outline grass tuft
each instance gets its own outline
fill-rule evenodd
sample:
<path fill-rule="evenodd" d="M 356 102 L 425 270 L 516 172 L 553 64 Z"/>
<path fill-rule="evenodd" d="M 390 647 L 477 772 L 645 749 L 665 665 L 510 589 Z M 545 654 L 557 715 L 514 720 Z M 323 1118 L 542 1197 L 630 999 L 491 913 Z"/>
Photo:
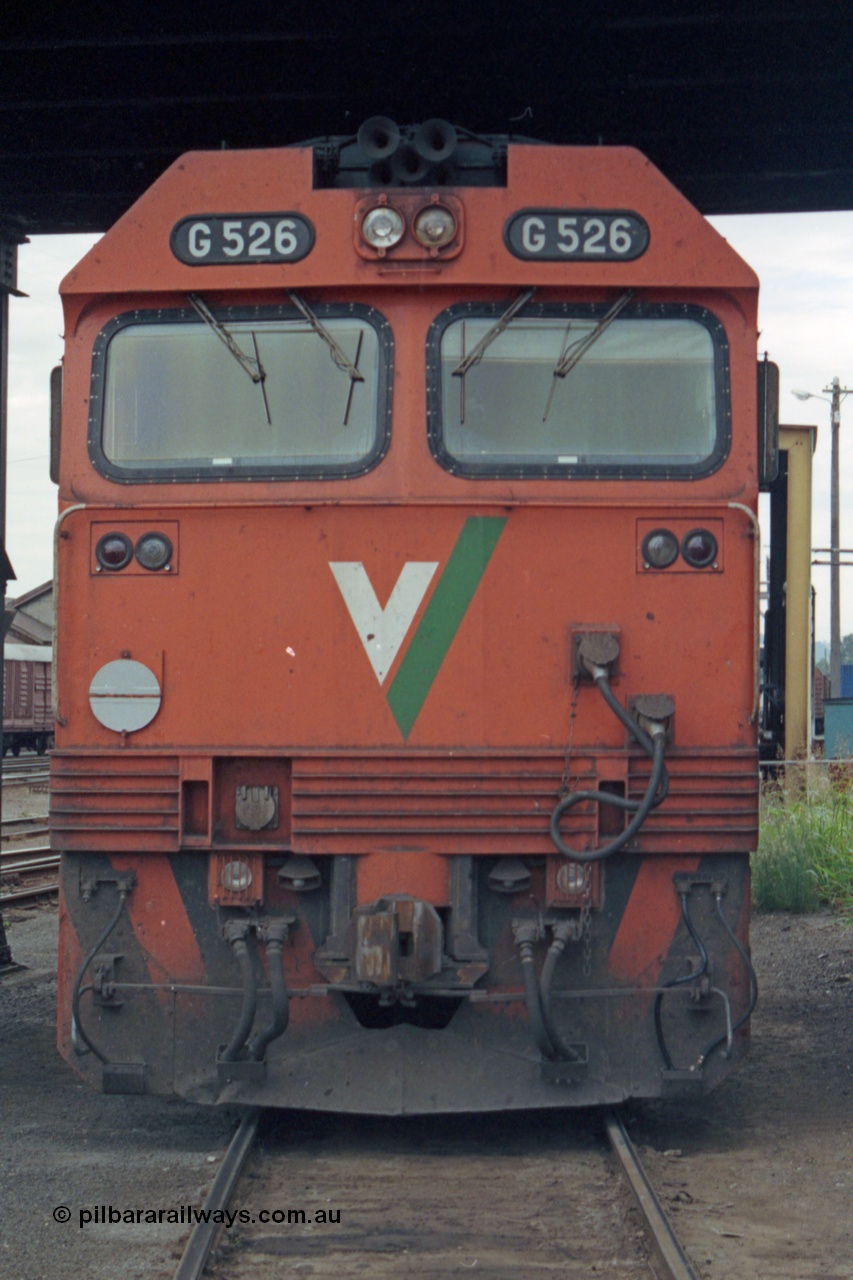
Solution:
<path fill-rule="evenodd" d="M 779 788 L 767 788 L 762 803 L 762 817 L 759 847 L 752 860 L 752 891 L 754 907 L 759 911 L 806 912 L 829 906 L 853 918 L 853 785 L 835 783 L 827 779 L 822 781 L 803 798 L 792 799 Z"/>

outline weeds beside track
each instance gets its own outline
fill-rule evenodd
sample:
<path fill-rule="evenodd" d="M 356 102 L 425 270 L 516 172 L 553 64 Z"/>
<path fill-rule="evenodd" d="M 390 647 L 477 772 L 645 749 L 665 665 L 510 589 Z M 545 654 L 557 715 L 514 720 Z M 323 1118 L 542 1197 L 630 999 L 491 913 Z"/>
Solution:
<path fill-rule="evenodd" d="M 824 765 L 819 776 L 812 770 L 807 777 L 808 785 L 793 790 L 774 782 L 766 785 L 762 801 L 760 842 L 752 866 L 752 891 L 755 910 L 806 912 L 829 906 L 853 918 L 853 783 L 846 777 L 834 778 Z"/>

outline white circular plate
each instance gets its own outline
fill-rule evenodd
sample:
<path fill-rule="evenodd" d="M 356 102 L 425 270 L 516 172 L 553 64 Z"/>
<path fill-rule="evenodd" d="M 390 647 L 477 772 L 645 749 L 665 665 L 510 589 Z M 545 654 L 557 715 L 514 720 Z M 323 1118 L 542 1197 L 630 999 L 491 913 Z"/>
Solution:
<path fill-rule="evenodd" d="M 118 732 L 135 732 L 147 726 L 156 716 L 161 704 L 161 689 L 155 674 L 143 664 L 128 658 L 108 662 L 95 675 L 90 685 L 89 698 L 92 711 L 97 720 L 108 729 Z"/>

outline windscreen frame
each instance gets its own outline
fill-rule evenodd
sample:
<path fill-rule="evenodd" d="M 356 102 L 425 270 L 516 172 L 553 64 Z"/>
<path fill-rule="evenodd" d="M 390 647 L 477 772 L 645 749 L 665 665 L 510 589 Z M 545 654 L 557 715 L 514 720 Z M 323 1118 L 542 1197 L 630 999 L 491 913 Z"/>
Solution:
<path fill-rule="evenodd" d="M 337 300 L 330 302 L 311 302 L 311 310 L 321 322 L 349 318 L 364 322 L 374 330 L 377 340 L 377 365 L 375 434 L 372 446 L 360 459 L 351 462 L 291 463 L 246 462 L 218 468 L 193 462 L 146 468 L 116 463 L 106 453 L 103 446 L 106 385 L 109 347 L 115 336 L 131 327 L 144 325 L 187 324 L 204 330 L 205 324 L 193 306 L 127 310 L 110 319 L 100 330 L 93 344 L 87 438 L 89 457 L 96 470 L 106 478 L 125 484 L 149 484 L 184 482 L 208 484 L 261 481 L 314 481 L 357 478 L 373 470 L 384 459 L 390 444 L 394 358 L 393 334 L 387 318 L 373 306 Z M 293 303 L 267 304 L 211 306 L 210 310 L 220 325 L 293 321 L 304 323 L 304 316 Z M 227 361 L 233 357 L 222 347 L 222 358 Z"/>
<path fill-rule="evenodd" d="M 632 302 L 622 307 L 614 324 L 622 320 L 686 319 L 701 324 L 711 337 L 714 365 L 713 382 L 716 411 L 716 438 L 712 451 L 700 462 L 571 462 L 545 461 L 511 462 L 488 459 L 477 461 L 456 457 L 446 445 L 443 426 L 441 342 L 447 328 L 461 318 L 499 320 L 507 308 L 508 299 L 498 302 L 475 301 L 455 304 L 441 312 L 431 323 L 426 340 L 428 442 L 437 463 L 450 474 L 469 479 L 598 479 L 621 480 L 702 479 L 719 470 L 730 453 L 732 436 L 730 348 L 723 324 L 708 308 L 692 304 L 669 302 Z M 614 299 L 599 303 L 561 302 L 526 302 L 512 320 L 538 319 L 602 321 L 613 304 Z"/>

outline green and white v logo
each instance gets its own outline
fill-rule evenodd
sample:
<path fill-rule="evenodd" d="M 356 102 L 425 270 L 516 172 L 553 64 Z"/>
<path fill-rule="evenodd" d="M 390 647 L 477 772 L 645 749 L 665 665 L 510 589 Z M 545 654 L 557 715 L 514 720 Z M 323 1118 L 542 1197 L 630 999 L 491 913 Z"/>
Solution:
<path fill-rule="evenodd" d="M 409 735 L 479 585 L 506 522 L 506 517 L 468 517 L 386 695 L 389 705 L 404 739 Z M 385 681 L 438 568 L 438 562 L 406 562 L 383 610 L 361 562 L 330 562 L 330 566 L 354 624 L 380 685 Z"/>

